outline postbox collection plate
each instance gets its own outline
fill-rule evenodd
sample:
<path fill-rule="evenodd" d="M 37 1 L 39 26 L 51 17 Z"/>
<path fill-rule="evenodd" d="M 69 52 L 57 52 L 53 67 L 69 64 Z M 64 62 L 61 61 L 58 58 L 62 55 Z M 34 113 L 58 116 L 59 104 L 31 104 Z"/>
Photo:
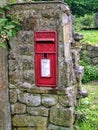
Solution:
<path fill-rule="evenodd" d="M 50 59 L 41 59 L 41 77 L 50 77 Z"/>
<path fill-rule="evenodd" d="M 58 63 L 57 56 L 58 58 L 57 53 L 57 32 L 55 31 L 36 31 L 34 34 L 35 48 L 34 46 L 35 52 L 35 80 L 36 86 L 41 87 L 57 87 L 58 70 Z"/>

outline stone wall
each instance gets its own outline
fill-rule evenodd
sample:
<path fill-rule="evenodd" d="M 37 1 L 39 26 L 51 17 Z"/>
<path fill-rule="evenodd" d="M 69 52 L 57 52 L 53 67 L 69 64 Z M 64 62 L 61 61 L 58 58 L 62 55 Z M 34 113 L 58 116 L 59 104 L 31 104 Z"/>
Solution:
<path fill-rule="evenodd" d="M 95 27 L 98 28 L 98 13 L 95 13 Z"/>
<path fill-rule="evenodd" d="M 83 67 L 79 66 L 79 53 L 80 49 L 79 42 L 75 42 L 74 35 L 75 35 L 72 28 L 72 16 L 69 8 L 66 3 L 58 2 L 35 2 L 31 3 L 27 3 L 13 4 L 11 10 L 6 14 L 11 14 L 14 18 L 19 17 L 22 26 L 22 30 L 18 33 L 16 37 L 11 38 L 9 41 L 9 46 L 10 46 L 8 54 L 8 74 L 9 94 L 11 113 L 12 130 L 58 130 L 59 126 L 63 130 L 73 130 L 73 126 L 75 119 L 75 107 L 77 104 L 77 98 L 79 98 L 79 94 L 81 90 L 81 79 L 83 75 Z M 35 56 L 34 43 L 34 31 L 44 31 L 48 31 L 52 30 L 57 32 L 58 36 L 58 69 L 58 82 L 56 88 L 48 87 L 40 87 L 36 86 L 35 81 L 35 61 L 34 54 Z M 7 128 L 3 130 L 8 130 Z"/>
<path fill-rule="evenodd" d="M 89 60 L 89 62 L 93 65 L 98 65 L 98 45 L 84 44 L 83 45 L 81 51 L 81 60 L 83 56 L 83 54 L 86 54 L 88 56 Z"/>

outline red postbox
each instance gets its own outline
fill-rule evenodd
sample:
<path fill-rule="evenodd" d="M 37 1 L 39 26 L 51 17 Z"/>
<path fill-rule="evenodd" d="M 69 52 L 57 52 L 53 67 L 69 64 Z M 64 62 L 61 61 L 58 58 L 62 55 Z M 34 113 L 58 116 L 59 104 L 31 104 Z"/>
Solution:
<path fill-rule="evenodd" d="M 43 87 L 56 87 L 57 85 L 58 72 L 57 65 L 58 67 L 57 62 L 57 32 L 55 31 L 37 31 L 34 33 L 35 47 L 35 75 L 36 86 Z"/>

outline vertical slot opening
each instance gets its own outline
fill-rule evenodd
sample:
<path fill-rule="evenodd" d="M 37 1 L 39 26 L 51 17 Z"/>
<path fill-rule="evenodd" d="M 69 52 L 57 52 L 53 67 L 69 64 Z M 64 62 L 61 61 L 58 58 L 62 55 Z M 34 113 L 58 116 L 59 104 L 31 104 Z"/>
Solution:
<path fill-rule="evenodd" d="M 44 58 L 47 58 L 47 53 L 44 53 Z"/>

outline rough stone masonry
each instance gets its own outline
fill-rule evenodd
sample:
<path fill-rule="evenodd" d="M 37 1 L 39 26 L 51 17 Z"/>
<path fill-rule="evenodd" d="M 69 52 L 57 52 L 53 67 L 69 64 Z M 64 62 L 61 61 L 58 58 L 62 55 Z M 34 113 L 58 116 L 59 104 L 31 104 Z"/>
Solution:
<path fill-rule="evenodd" d="M 68 5 L 62 2 L 33 2 L 31 3 L 27 3 L 13 4 L 11 9 L 8 13 L 15 17 L 19 17 L 22 25 L 22 30 L 18 33 L 16 37 L 11 38 L 9 41 L 10 48 L 8 54 L 8 79 L 9 93 L 11 118 L 11 122 L 12 130 L 58 130 L 59 126 L 63 130 L 73 130 L 73 126 L 75 119 L 75 108 L 77 104 L 77 98 L 79 98 L 81 90 L 81 81 L 83 74 L 83 67 L 79 66 L 79 53 L 80 49 L 79 42 L 80 39 L 74 38 L 75 34 L 73 28 L 72 21 L 72 15 L 68 6 Z M 35 64 L 34 54 L 35 50 L 34 49 L 34 32 L 39 31 L 46 31 L 52 30 L 57 32 L 58 36 L 58 75 L 58 83 L 56 88 L 46 87 L 37 87 L 35 84 L 35 69 L 34 62 Z"/>

